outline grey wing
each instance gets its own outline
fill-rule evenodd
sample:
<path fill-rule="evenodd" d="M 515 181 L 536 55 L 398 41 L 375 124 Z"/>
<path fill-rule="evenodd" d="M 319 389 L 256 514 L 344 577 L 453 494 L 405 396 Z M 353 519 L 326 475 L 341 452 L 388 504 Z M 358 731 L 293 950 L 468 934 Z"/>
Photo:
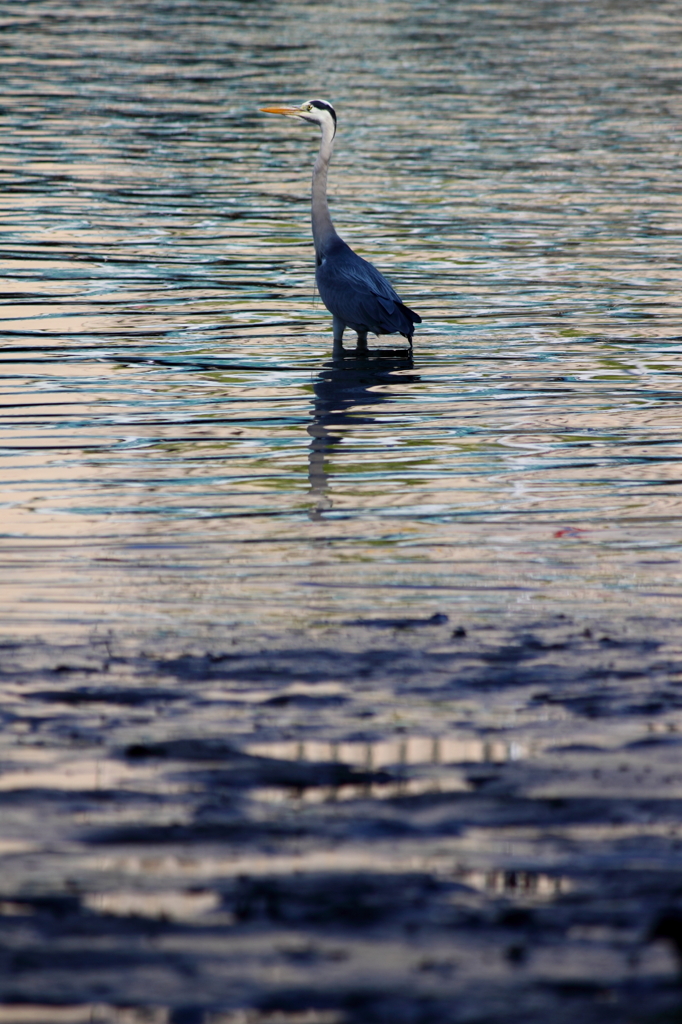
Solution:
<path fill-rule="evenodd" d="M 415 323 L 421 322 L 421 318 L 405 306 L 387 279 L 371 264 L 360 257 L 342 242 L 343 248 L 338 247 L 323 258 L 317 270 L 317 281 L 321 296 L 326 306 L 334 315 L 353 328 L 364 327 L 376 333 L 402 333 L 411 338 Z"/>

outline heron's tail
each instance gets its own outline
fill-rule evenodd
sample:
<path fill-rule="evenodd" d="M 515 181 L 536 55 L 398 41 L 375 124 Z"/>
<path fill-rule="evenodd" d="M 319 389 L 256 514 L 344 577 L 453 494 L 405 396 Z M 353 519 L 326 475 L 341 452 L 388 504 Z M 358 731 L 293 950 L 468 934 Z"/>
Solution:
<path fill-rule="evenodd" d="M 399 306 L 400 310 L 408 317 L 413 324 L 418 324 L 422 322 L 422 318 L 414 311 L 409 308 L 404 304 L 400 302 Z"/>
<path fill-rule="evenodd" d="M 401 329 L 400 333 L 407 337 L 411 344 L 414 329 L 414 325 L 422 322 L 422 318 L 414 311 L 402 303 L 397 305 L 400 312 L 409 325 L 406 330 Z"/>
<path fill-rule="evenodd" d="M 399 333 L 410 339 L 414 332 L 414 324 L 421 323 L 421 317 L 400 301 L 379 296 L 378 302 L 384 313 L 380 318 L 382 322 L 382 333 Z"/>

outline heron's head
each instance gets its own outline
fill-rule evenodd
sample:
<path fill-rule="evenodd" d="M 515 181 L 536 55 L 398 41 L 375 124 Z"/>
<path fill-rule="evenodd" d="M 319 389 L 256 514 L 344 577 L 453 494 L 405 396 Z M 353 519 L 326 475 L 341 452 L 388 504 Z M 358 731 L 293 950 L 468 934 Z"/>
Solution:
<path fill-rule="evenodd" d="M 332 137 L 336 131 L 336 114 L 334 108 L 329 102 L 319 99 L 312 99 L 302 104 L 298 107 L 280 106 L 276 107 L 260 108 L 263 112 L 278 114 L 296 118 L 318 125 L 322 130 L 326 127 L 331 128 Z"/>

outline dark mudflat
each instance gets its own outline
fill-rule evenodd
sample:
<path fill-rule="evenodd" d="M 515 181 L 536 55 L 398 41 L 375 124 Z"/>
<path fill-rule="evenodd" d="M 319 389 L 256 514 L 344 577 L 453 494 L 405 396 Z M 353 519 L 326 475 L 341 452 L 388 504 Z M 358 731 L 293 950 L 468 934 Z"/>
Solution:
<path fill-rule="evenodd" d="M 40 643 L 6 644 L 0 654 L 4 721 L 0 802 L 6 857 L 0 892 L 1 1002 L 40 1005 L 37 1014 L 91 1012 L 93 1020 L 122 1020 L 124 1004 L 134 1020 L 412 1022 L 674 1021 L 682 1010 L 675 950 L 682 942 L 682 732 L 682 630 L 673 620 L 578 624 L 565 617 L 494 627 L 444 622 L 377 630 L 372 622 L 295 634 L 236 635 L 208 648 L 161 641 L 108 641 L 63 647 Z"/>

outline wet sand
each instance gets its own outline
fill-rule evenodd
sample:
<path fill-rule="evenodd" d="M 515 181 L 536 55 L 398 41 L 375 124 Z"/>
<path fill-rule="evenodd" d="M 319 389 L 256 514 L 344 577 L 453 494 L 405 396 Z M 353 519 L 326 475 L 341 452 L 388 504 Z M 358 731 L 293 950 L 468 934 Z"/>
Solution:
<path fill-rule="evenodd" d="M 675 1021 L 682 1009 L 673 941 L 652 939 L 656 929 L 676 936 L 675 910 L 682 907 L 682 631 L 676 620 L 633 618 L 619 623 L 558 617 L 523 621 L 459 621 L 439 613 L 424 619 L 375 618 L 287 633 L 236 632 L 202 647 L 169 639 L 128 640 L 111 635 L 71 646 L 7 640 L 1 650 L 3 733 L 0 1021 L 321 1022 Z"/>

